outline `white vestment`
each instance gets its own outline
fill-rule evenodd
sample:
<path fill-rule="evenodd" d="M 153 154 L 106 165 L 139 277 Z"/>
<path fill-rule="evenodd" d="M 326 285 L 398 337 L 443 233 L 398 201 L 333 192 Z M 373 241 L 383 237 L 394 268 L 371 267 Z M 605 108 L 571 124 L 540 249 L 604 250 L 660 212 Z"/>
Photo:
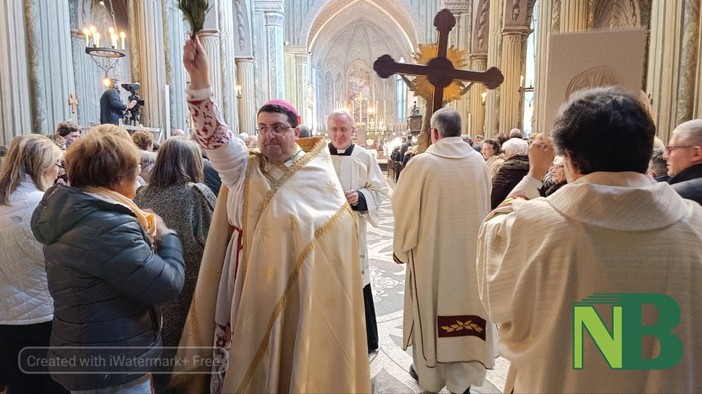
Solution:
<path fill-rule="evenodd" d="M 645 175 L 631 172 L 596 172 L 582 177 L 546 198 L 538 198 L 539 181 L 526 176 L 511 193 L 534 199 L 505 202 L 488 217 L 481 228 L 478 256 L 480 295 L 492 321 L 500 323 L 499 340 L 501 354 L 511 361 L 510 380 L 505 391 L 536 393 L 655 392 L 697 392 L 702 386 L 702 249 L 702 207 L 691 201 L 683 200 L 667 183 L 655 183 Z M 588 334 L 584 334 L 583 369 L 574 370 L 574 319 L 573 304 L 595 293 L 659 293 L 673 298 L 680 306 L 680 321 L 672 331 L 683 343 L 682 359 L 673 368 L 661 370 L 634 370 L 612 369 Z M 653 358 L 662 350 L 654 336 L 643 336 L 642 350 L 643 358 Z M 612 305 L 601 305 L 596 308 L 606 326 L 612 328 Z M 656 308 L 643 308 L 643 325 L 657 322 Z M 624 328 L 624 337 L 630 333 Z"/>
<path fill-rule="evenodd" d="M 368 223 L 377 228 L 379 217 L 378 211 L 381 203 L 386 198 L 389 188 L 380 168 L 375 158 L 369 151 L 354 144 L 351 155 L 331 155 L 335 171 L 338 176 L 344 191 L 355 190 L 362 194 L 365 199 L 367 211 L 362 212 L 354 210 L 359 222 L 359 236 L 361 269 L 364 280 L 363 286 L 370 284 L 370 279 L 366 231 Z"/>
<path fill-rule="evenodd" d="M 419 376 L 419 385 L 424 390 L 438 392 L 445 384 L 450 391 L 462 393 L 471 385 L 481 385 L 485 375 L 485 368 L 492 368 L 494 364 L 494 330 L 478 297 L 477 276 L 475 263 L 477 234 L 481 223 L 489 211 L 491 186 L 484 158 L 459 137 L 448 137 L 440 140 L 421 154 L 414 157 L 403 171 L 392 198 L 395 221 L 394 236 L 394 257 L 397 262 L 407 263 L 404 314 L 404 348 L 413 344 L 414 364 Z"/>
<path fill-rule="evenodd" d="M 327 392 L 332 393 L 371 392 L 366 348 L 363 344 L 365 320 L 358 312 L 363 306 L 357 249 L 356 223 L 333 169 L 326 145 L 320 137 L 305 140 L 319 140 L 307 154 L 297 147 L 295 154 L 284 163 L 271 163 L 262 155 L 248 152 L 243 143 L 229 131 L 207 90 L 192 92 L 188 105 L 197 127 L 198 140 L 207 150 L 213 165 L 219 172 L 226 187 L 220 195 L 206 245 L 197 285 L 181 341 L 181 358 L 193 359 L 207 349 L 187 348 L 194 346 L 214 347 L 215 365 L 210 365 L 212 374 L 208 390 L 196 374 L 177 376 L 173 383 L 188 392 Z M 175 372 L 207 371 L 208 365 L 191 364 Z M 221 219 L 225 210 L 228 223 Z"/>

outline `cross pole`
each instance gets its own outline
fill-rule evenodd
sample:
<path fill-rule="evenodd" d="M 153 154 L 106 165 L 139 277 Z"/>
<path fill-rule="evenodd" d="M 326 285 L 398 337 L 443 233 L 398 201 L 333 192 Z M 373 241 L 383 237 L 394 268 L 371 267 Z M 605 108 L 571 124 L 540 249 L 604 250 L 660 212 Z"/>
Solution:
<path fill-rule="evenodd" d="M 434 24 L 438 31 L 438 55 L 425 65 L 398 63 L 389 55 L 381 55 L 374 63 L 373 68 L 380 77 L 385 79 L 396 73 L 414 75 L 425 75 L 434 88 L 432 113 L 443 106 L 443 89 L 455 80 L 479 82 L 485 85 L 489 89 L 495 89 L 504 81 L 504 77 L 498 68 L 494 67 L 482 72 L 456 69 L 447 57 L 448 41 L 448 35 L 456 23 L 456 19 L 448 9 L 443 9 L 436 14 Z"/>

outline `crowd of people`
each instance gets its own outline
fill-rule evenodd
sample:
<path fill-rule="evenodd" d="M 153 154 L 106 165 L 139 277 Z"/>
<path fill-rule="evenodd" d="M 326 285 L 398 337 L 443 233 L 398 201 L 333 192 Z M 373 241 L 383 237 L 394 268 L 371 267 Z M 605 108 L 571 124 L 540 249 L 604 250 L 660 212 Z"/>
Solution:
<path fill-rule="evenodd" d="M 346 109 L 327 114 L 327 139 L 309 135 L 292 103 L 271 99 L 257 111 L 257 136 L 242 138 L 231 131 L 212 96 L 207 55 L 197 38 L 185 43 L 183 62 L 190 81 L 186 96 L 195 127 L 192 135 L 177 135 L 157 144 L 152 135 L 105 123 L 84 133 L 71 122 L 59 123 L 53 136 L 27 135 L 16 137 L 5 151 L 0 172 L 0 330 L 9 392 L 147 393 L 154 392 L 371 392 L 368 355 L 380 348 L 369 270 L 367 226 L 378 226 L 380 205 L 390 197 L 395 221 L 393 249 L 394 262 L 406 265 L 403 348 L 412 347 L 413 365 L 409 371 L 424 391 L 463 393 L 482 384 L 499 353 L 512 363 L 505 392 L 694 392 L 702 383 L 702 344 L 696 332 L 702 325 L 702 119 L 682 123 L 654 151 L 656 129 L 646 107 L 629 93 L 614 87 L 581 90 L 562 106 L 551 133 L 524 137 L 518 129 L 490 138 L 463 139 L 461 114 L 449 107 L 435 111 L 430 121 L 431 147 L 419 154 L 409 138 L 391 154 L 390 187 L 372 152 L 352 142 L 357 127 Z M 587 342 L 577 355 L 574 306 L 597 294 L 607 294 L 595 312 L 614 321 L 613 305 L 624 296 L 657 294 L 677 309 L 677 320 L 656 331 L 664 312 L 648 305 L 633 313 L 641 330 L 612 328 L 613 341 L 624 341 L 626 355 L 653 364 L 665 355 L 676 359 L 664 368 L 619 368 L 595 344 Z M 106 358 L 132 361 L 118 366 L 86 362 Z M 27 363 L 32 355 L 48 361 L 36 367 Z M 585 366 L 574 368 L 577 356 Z"/>

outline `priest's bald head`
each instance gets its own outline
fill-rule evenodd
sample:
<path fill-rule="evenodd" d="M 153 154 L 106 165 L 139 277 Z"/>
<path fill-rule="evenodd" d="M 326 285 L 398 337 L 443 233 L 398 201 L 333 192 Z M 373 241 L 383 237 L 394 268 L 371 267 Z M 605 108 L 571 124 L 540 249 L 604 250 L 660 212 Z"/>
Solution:
<path fill-rule="evenodd" d="M 645 105 L 633 95 L 619 87 L 602 87 L 591 89 L 586 89 L 576 92 L 561 108 L 555 121 L 552 137 L 556 153 L 564 156 L 566 173 L 569 183 L 586 174 L 600 171 L 609 172 L 631 172 L 646 173 L 651 155 L 655 133 L 655 125 Z"/>

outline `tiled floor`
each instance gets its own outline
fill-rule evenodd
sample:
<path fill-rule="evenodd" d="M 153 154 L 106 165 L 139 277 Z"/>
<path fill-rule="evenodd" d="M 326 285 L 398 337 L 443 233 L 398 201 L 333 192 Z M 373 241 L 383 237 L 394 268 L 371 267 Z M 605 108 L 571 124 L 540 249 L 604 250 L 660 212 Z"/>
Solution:
<path fill-rule="evenodd" d="M 394 263 L 392 258 L 393 219 L 389 198 L 381 207 L 381 222 L 378 228 L 369 227 L 368 236 L 372 287 L 377 317 L 379 333 L 379 350 L 370 356 L 371 360 L 370 367 L 374 393 L 419 393 L 423 392 L 407 371 L 412 362 L 411 347 L 406 351 L 401 349 L 405 267 Z M 502 392 L 509 365 L 509 361 L 498 357 L 494 370 L 488 371 L 486 383 L 481 387 L 471 387 L 471 393 L 498 393 Z M 449 393 L 445 388 L 441 393 Z"/>

